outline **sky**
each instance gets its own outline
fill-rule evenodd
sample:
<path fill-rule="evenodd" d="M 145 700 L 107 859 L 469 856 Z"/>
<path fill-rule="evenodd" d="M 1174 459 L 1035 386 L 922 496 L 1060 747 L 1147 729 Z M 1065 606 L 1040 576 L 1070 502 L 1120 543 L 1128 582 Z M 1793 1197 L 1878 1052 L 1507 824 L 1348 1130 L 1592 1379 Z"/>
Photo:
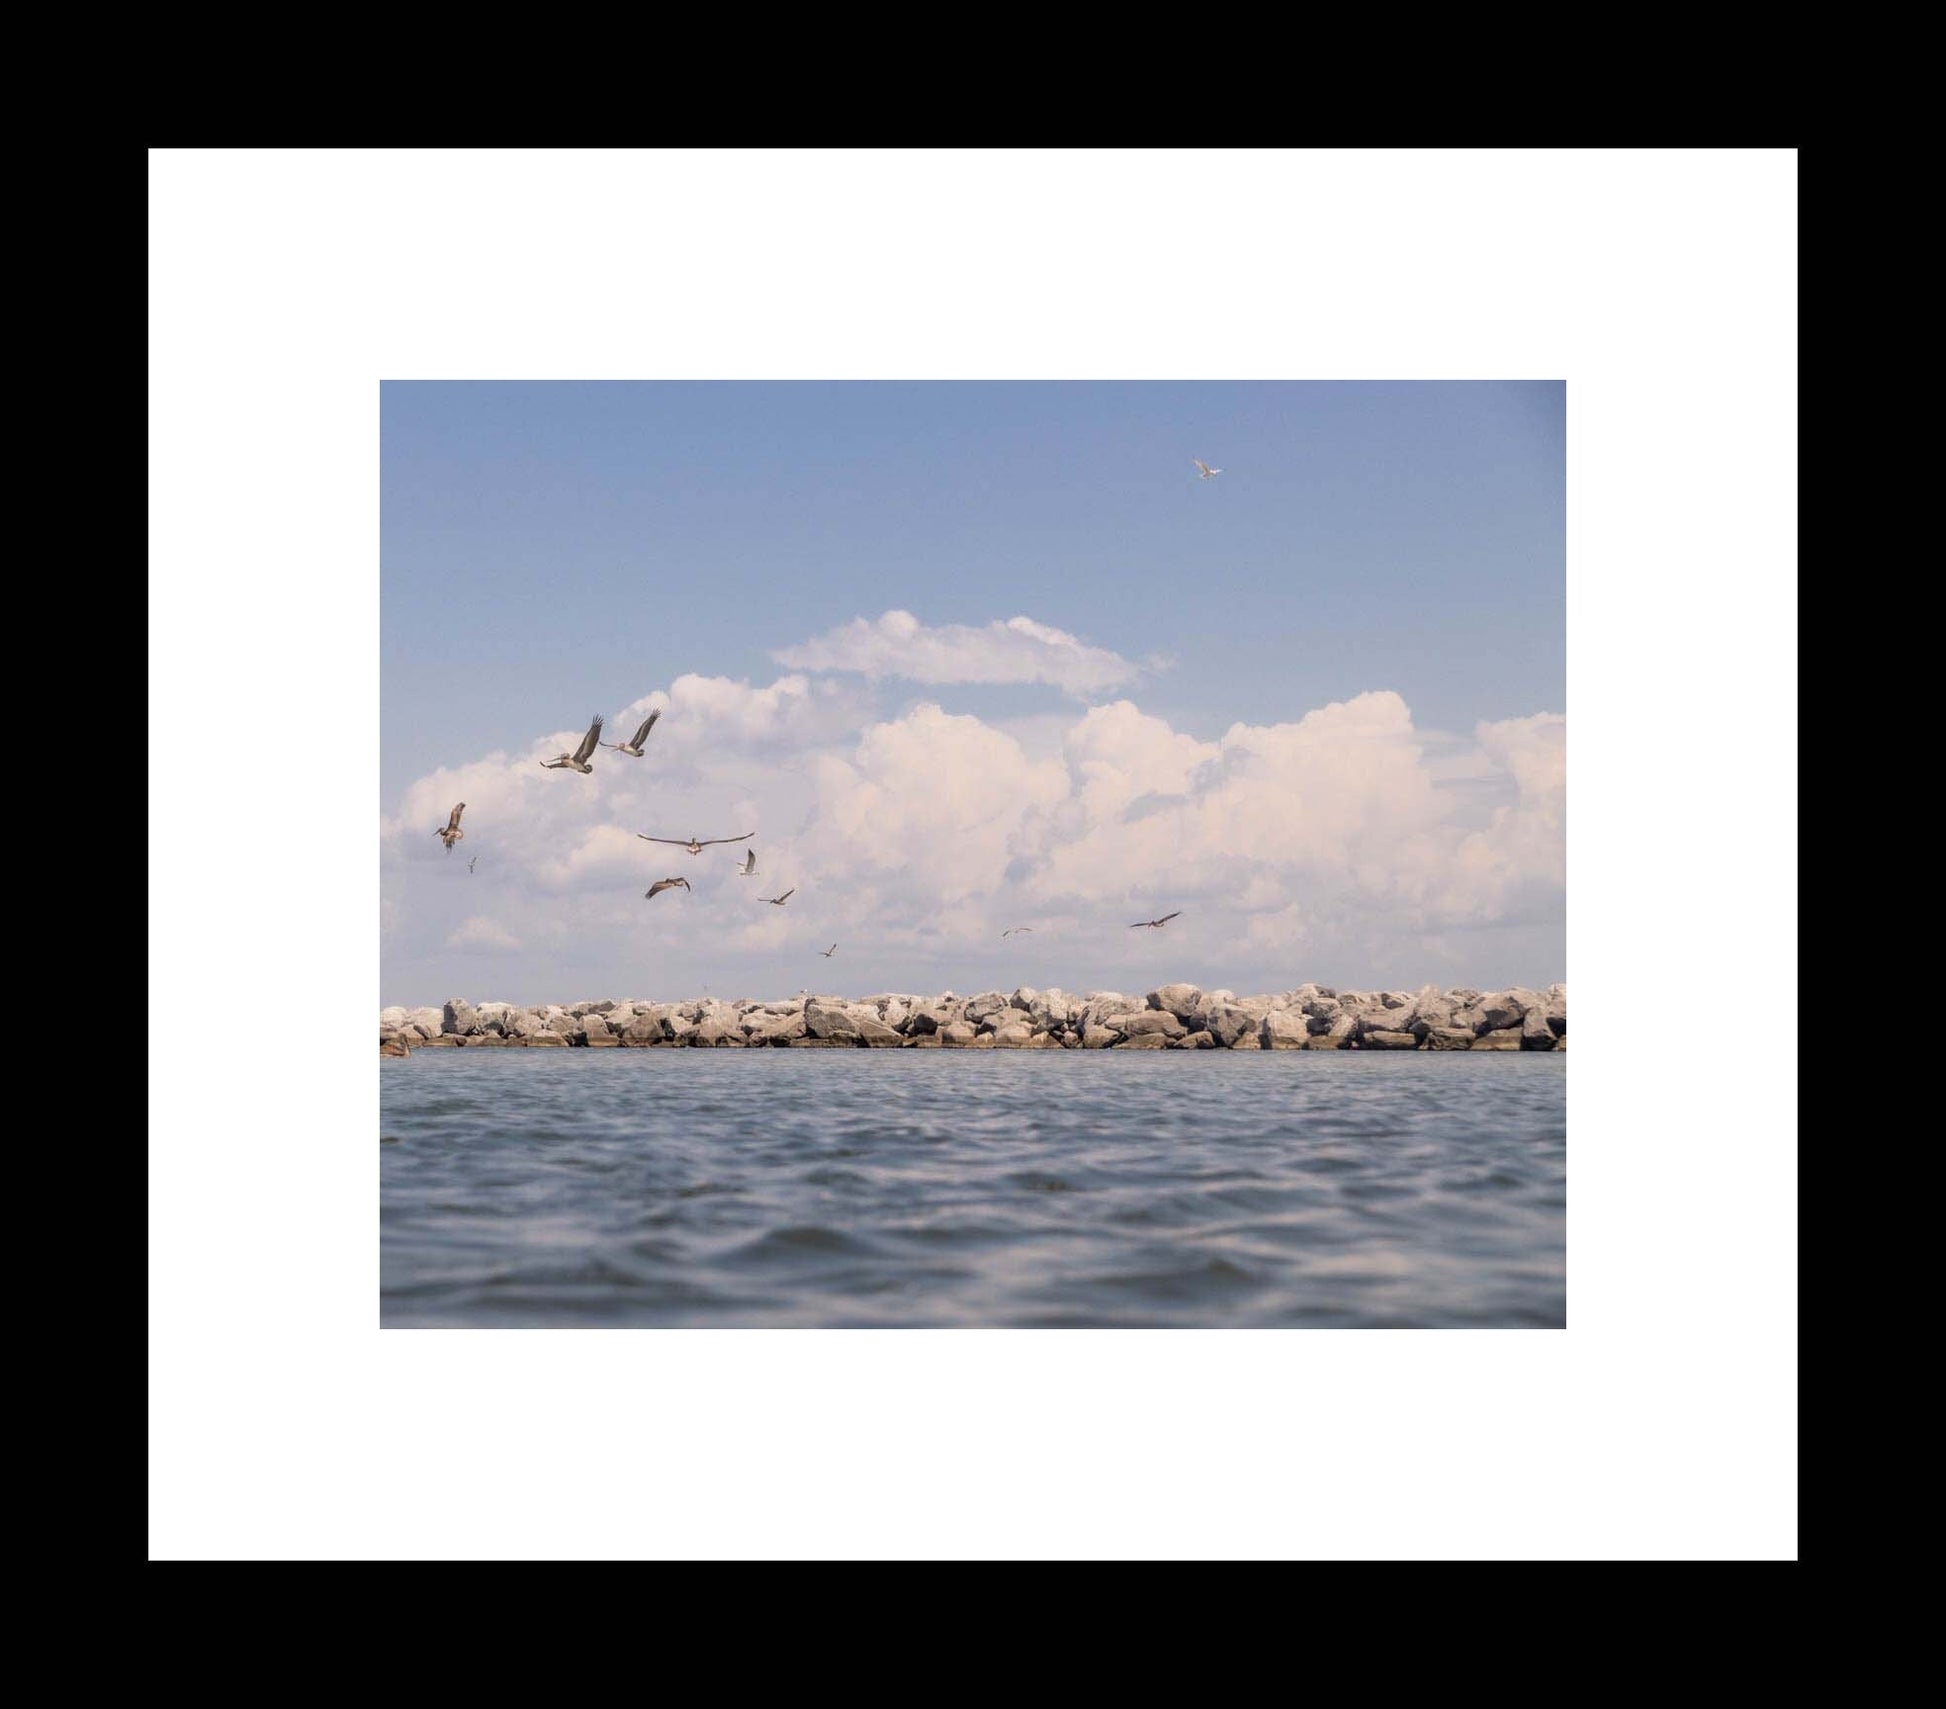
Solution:
<path fill-rule="evenodd" d="M 389 382 L 382 387 L 381 1002 L 721 997 L 1048 986 L 1139 991 L 1175 978 L 1247 994 L 1317 981 L 1343 987 L 1546 984 L 1565 970 L 1564 386 L 1561 382 L 966 383 Z M 599 749 L 592 776 L 540 768 L 602 712 L 616 741 L 661 708 L 641 760 Z M 692 855 L 637 839 L 746 833 L 751 842 Z M 465 837 L 448 855 L 433 833 L 463 799 Z M 650 881 L 678 874 L 695 888 L 643 899 Z M 1129 925 L 1178 909 L 1160 931 Z M 733 873 L 753 845 L 757 876 Z"/>

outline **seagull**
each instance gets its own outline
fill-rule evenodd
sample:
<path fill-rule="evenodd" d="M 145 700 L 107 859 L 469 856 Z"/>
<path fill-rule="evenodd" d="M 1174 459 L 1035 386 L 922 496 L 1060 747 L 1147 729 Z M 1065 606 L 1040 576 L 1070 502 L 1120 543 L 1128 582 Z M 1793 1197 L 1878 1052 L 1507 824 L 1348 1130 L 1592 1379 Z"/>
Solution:
<path fill-rule="evenodd" d="M 594 768 L 588 762 L 598 743 L 603 721 L 598 713 L 578 746 L 571 755 L 564 752 L 552 761 L 539 762 L 547 769 L 573 769 L 583 774 L 590 774 Z"/>
<path fill-rule="evenodd" d="M 660 893 L 671 888 L 680 887 L 688 891 L 691 887 L 686 878 L 678 876 L 666 878 L 656 881 L 645 893 L 645 899 L 652 899 Z"/>
<path fill-rule="evenodd" d="M 737 876 L 749 876 L 754 875 L 756 868 L 756 857 L 754 849 L 747 852 L 746 860 L 743 866 L 737 869 Z"/>
<path fill-rule="evenodd" d="M 1221 474 L 1223 470 L 1219 468 L 1212 468 L 1199 458 L 1192 458 L 1193 463 L 1199 471 L 1200 478 L 1207 480 Z"/>
<path fill-rule="evenodd" d="M 468 865 L 469 875 L 474 872 L 477 862 L 478 856 L 470 857 Z"/>
<path fill-rule="evenodd" d="M 606 746 L 633 757 L 643 757 L 643 745 L 660 715 L 660 709 L 651 712 L 647 719 L 643 722 L 630 741 L 623 743 L 601 743 L 600 746 Z"/>
<path fill-rule="evenodd" d="M 1033 928 L 1014 928 L 1003 931 L 1002 935 L 1003 939 L 1012 935 L 1021 934 L 1031 934 Z"/>
<path fill-rule="evenodd" d="M 820 954 L 824 957 L 828 958 L 834 954 L 835 950 L 838 946 L 835 942 L 830 948 Z"/>
<path fill-rule="evenodd" d="M 460 821 L 466 804 L 462 801 L 452 808 L 447 825 L 435 833 L 443 841 L 447 854 L 451 853 L 454 843 L 463 838 L 464 833 L 460 828 Z"/>
<path fill-rule="evenodd" d="M 719 844 L 727 844 L 748 840 L 755 833 L 746 833 L 740 836 L 717 839 L 670 839 L 649 837 L 645 834 L 636 834 L 643 840 L 685 848 L 692 855 L 700 853 L 703 847 Z"/>
<path fill-rule="evenodd" d="M 794 892 L 794 886 L 777 897 L 760 899 L 765 902 L 775 905 L 782 906 Z"/>
<path fill-rule="evenodd" d="M 1169 921 L 1179 916 L 1181 911 L 1176 911 L 1159 918 L 1141 922 L 1132 923 L 1130 929 L 1137 929 L 1143 927 L 1161 928 Z"/>

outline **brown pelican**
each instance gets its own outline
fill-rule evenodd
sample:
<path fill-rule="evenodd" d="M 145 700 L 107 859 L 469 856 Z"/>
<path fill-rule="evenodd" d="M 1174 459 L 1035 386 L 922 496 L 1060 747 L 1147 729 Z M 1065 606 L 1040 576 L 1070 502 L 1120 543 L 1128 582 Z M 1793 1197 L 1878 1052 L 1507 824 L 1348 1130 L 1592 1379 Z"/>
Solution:
<path fill-rule="evenodd" d="M 588 762 L 598 743 L 603 721 L 601 715 L 597 714 L 580 743 L 571 755 L 564 752 L 552 761 L 539 762 L 547 769 L 573 769 L 583 774 L 590 774 L 594 768 Z"/>
<path fill-rule="evenodd" d="M 655 882 L 645 894 L 645 898 L 651 899 L 663 891 L 677 887 L 687 890 L 691 889 L 688 880 L 682 877 L 669 877 Z"/>
<path fill-rule="evenodd" d="M 1130 929 L 1137 929 L 1143 927 L 1161 928 L 1169 921 L 1179 916 L 1181 911 L 1176 911 L 1156 919 L 1132 923 Z"/>
<path fill-rule="evenodd" d="M 600 743 L 632 757 L 643 757 L 643 745 L 660 715 L 659 709 L 650 713 L 647 719 L 643 722 L 630 741 L 622 743 Z"/>
<path fill-rule="evenodd" d="M 824 957 L 828 958 L 834 954 L 835 950 L 838 946 L 835 942 L 830 948 L 825 951 L 819 953 Z"/>
<path fill-rule="evenodd" d="M 743 866 L 737 869 L 737 876 L 750 876 L 756 873 L 756 857 L 754 849 L 747 852 L 746 860 Z"/>
<path fill-rule="evenodd" d="M 466 804 L 462 802 L 452 807 L 448 822 L 444 828 L 436 830 L 436 834 L 443 842 L 447 852 L 451 853 L 454 843 L 463 838 L 464 832 L 460 828 L 460 821 Z"/>
<path fill-rule="evenodd" d="M 692 855 L 700 853 L 705 846 L 733 843 L 748 840 L 755 833 L 746 833 L 740 836 L 715 839 L 670 839 L 650 837 L 645 834 L 636 834 L 643 840 L 684 848 Z"/>
<path fill-rule="evenodd" d="M 794 886 L 777 897 L 759 899 L 774 905 L 783 906 L 794 892 Z"/>
<path fill-rule="evenodd" d="M 381 1057 L 401 1058 L 410 1056 L 410 1049 L 403 1036 L 381 1039 L 380 1050 Z"/>
<path fill-rule="evenodd" d="M 1221 474 L 1223 470 L 1219 468 L 1212 468 L 1199 458 L 1192 458 L 1193 463 L 1199 471 L 1200 478 L 1206 480 Z"/>
<path fill-rule="evenodd" d="M 1012 935 L 1023 934 L 1031 934 L 1034 928 L 1012 928 L 1002 932 L 1003 939 Z"/>

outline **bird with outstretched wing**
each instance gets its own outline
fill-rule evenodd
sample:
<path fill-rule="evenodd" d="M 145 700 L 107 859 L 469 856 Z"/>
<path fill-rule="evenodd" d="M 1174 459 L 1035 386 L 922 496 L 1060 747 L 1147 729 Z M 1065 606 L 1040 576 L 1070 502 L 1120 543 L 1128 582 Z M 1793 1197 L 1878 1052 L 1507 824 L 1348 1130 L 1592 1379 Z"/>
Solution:
<path fill-rule="evenodd" d="M 1132 923 L 1130 929 L 1138 929 L 1144 927 L 1160 928 L 1164 926 L 1171 920 L 1179 916 L 1181 911 L 1176 911 L 1156 919 Z"/>
<path fill-rule="evenodd" d="M 572 769 L 583 774 L 591 773 L 593 768 L 588 762 L 598 744 L 603 722 L 602 716 L 598 713 L 593 719 L 588 730 L 572 754 L 564 752 L 553 760 L 540 762 L 547 769 Z"/>
<path fill-rule="evenodd" d="M 651 712 L 629 741 L 621 743 L 601 743 L 601 745 L 635 757 L 642 757 L 644 744 L 660 715 L 660 709 Z"/>
<path fill-rule="evenodd" d="M 453 806 L 446 827 L 438 829 L 435 833 L 442 841 L 449 855 L 455 843 L 463 838 L 464 834 L 459 825 L 466 805 L 463 801 Z"/>
<path fill-rule="evenodd" d="M 679 887 L 688 890 L 692 889 L 687 878 L 678 876 L 665 878 L 654 882 L 645 894 L 645 899 L 651 899 L 666 890 Z"/>
<path fill-rule="evenodd" d="M 722 844 L 732 844 L 748 840 L 755 833 L 746 833 L 739 836 L 710 839 L 673 839 L 654 837 L 641 833 L 636 834 L 643 840 L 683 848 L 691 854 L 699 854 L 704 847 Z"/>

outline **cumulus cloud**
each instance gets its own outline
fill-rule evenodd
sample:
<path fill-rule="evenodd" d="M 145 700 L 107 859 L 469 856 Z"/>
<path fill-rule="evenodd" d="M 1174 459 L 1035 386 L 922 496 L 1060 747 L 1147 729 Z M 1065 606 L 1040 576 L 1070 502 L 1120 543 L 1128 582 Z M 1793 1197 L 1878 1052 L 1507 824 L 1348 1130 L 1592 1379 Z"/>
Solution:
<path fill-rule="evenodd" d="M 981 626 L 957 625 L 928 626 L 906 610 L 890 610 L 874 621 L 862 617 L 802 644 L 778 650 L 771 655 L 780 664 L 796 670 L 851 672 L 874 678 L 893 677 L 929 684 L 1049 684 L 1080 698 L 1112 689 L 1135 680 L 1144 668 L 1107 649 L 1090 646 L 1072 634 L 1022 616 Z"/>
<path fill-rule="evenodd" d="M 1132 989 L 1157 976 L 1278 990 L 1310 977 L 1345 983 L 1416 983 L 1439 976 L 1492 979 L 1481 945 L 1511 942 L 1528 959 L 1503 977 L 1560 977 L 1566 772 L 1565 719 L 1552 712 L 1480 725 L 1466 737 L 1419 730 L 1399 694 L 1375 690 L 1270 724 L 1235 724 L 1214 741 L 1183 731 L 1125 699 L 1011 729 L 925 701 L 887 717 L 861 689 L 797 672 L 764 686 L 690 675 L 624 709 L 614 726 L 666 707 L 641 761 L 603 751 L 591 777 L 537 766 L 578 731 L 428 774 L 407 789 L 384 833 L 386 962 L 437 970 L 444 951 L 494 952 L 522 976 L 481 995 L 557 1001 L 587 995 L 781 994 L 813 981 L 850 990 L 1063 980 Z M 760 876 L 736 877 L 743 846 L 686 853 L 636 836 L 722 836 L 754 830 Z M 492 854 L 472 879 L 431 833 L 460 799 L 468 802 L 466 851 Z M 1128 922 L 1177 908 L 1184 916 L 1162 933 L 1128 932 Z M 679 873 L 695 888 L 644 902 L 650 879 Z M 387 989 L 396 1000 L 436 1000 L 449 990 Z M 999 932 L 1025 923 L 1035 934 L 1000 947 Z M 589 989 L 556 990 L 569 968 Z M 784 909 L 758 899 L 795 888 Z M 841 960 L 814 959 L 837 939 Z"/>

